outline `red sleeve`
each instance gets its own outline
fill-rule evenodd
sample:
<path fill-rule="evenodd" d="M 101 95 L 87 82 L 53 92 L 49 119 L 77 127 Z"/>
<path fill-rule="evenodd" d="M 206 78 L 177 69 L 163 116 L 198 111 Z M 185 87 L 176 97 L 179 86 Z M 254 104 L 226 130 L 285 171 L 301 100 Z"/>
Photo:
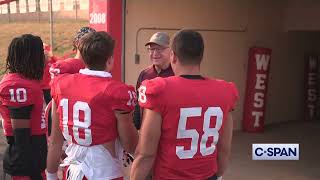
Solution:
<path fill-rule="evenodd" d="M 45 66 L 42 80 L 41 81 L 41 88 L 44 89 L 50 89 L 50 83 L 51 79 L 49 71 L 50 70 L 51 62 L 49 61 L 48 60 L 45 64 Z"/>
<path fill-rule="evenodd" d="M 59 89 L 58 83 L 60 78 L 64 76 L 59 76 L 55 78 L 51 81 L 51 96 L 53 100 L 54 100 L 57 105 L 58 102 L 58 87 Z"/>
<path fill-rule="evenodd" d="M 234 83 L 230 82 L 229 84 L 229 88 L 231 93 L 231 109 L 234 109 L 237 101 L 238 101 L 239 97 L 239 93 Z"/>
<path fill-rule="evenodd" d="M 80 68 L 81 69 L 84 69 L 85 67 L 85 65 L 83 61 L 79 59 L 74 59 L 73 58 L 72 63 L 68 64 L 68 69 L 64 72 L 62 73 L 68 73 L 72 74 L 79 73 Z"/>
<path fill-rule="evenodd" d="M 51 62 L 50 66 L 54 63 L 58 62 L 57 61 L 57 57 L 53 56 L 52 56 L 49 61 L 50 64 Z"/>
<path fill-rule="evenodd" d="M 133 86 L 130 86 L 124 84 L 118 85 L 110 92 L 111 94 L 109 95 L 113 97 L 112 110 L 118 110 L 130 112 L 133 111 L 137 102 L 137 97 Z"/>
<path fill-rule="evenodd" d="M 155 78 L 155 79 L 143 81 L 138 91 L 139 93 L 139 105 L 144 108 L 150 109 L 160 113 L 163 112 L 163 105 L 161 99 L 161 95 L 165 88 L 166 84 L 165 80 L 162 78 Z"/>
<path fill-rule="evenodd" d="M 85 67 L 85 65 L 83 61 L 79 59 L 65 59 L 67 60 L 62 60 L 58 61 L 51 66 L 49 71 L 52 79 L 60 74 L 64 74 L 66 73 L 71 74 L 78 73 L 80 69 L 86 68 Z"/>
<path fill-rule="evenodd" d="M 49 70 L 49 74 L 50 72 L 51 79 L 55 79 L 53 78 L 60 74 L 60 68 L 59 61 L 54 63 L 50 66 Z"/>
<path fill-rule="evenodd" d="M 41 89 L 38 90 L 30 85 L 18 84 L 12 84 L 6 86 L 2 86 L 0 89 L 0 100 L 2 104 L 2 105 L 6 106 L 17 107 L 21 107 L 28 106 L 36 103 L 36 97 L 39 96 L 39 90 Z"/>

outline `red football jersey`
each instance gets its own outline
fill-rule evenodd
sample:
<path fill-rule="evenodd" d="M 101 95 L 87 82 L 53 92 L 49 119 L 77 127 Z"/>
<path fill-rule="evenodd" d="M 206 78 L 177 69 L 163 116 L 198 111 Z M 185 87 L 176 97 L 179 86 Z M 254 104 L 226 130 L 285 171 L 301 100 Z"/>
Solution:
<path fill-rule="evenodd" d="M 33 105 L 33 108 L 31 114 L 31 122 L 30 126 L 32 135 L 42 135 L 46 134 L 46 125 L 44 115 L 44 111 L 43 109 L 44 105 L 43 94 L 39 81 L 31 80 L 25 78 L 21 75 L 16 73 L 11 73 L 4 76 L 0 84 L 0 99 L 1 103 L 0 108 L 0 112 L 3 119 L 2 121 L 4 129 L 4 134 L 7 136 L 12 136 L 13 134 L 10 115 L 9 113 L 8 106 L 15 107 L 22 107 L 26 106 Z"/>
<path fill-rule="evenodd" d="M 44 89 L 50 89 L 51 76 L 49 72 L 50 68 L 52 65 L 53 64 L 56 62 L 56 58 L 55 57 L 51 57 L 47 62 L 46 60 L 43 76 L 43 78 L 41 82 L 41 88 Z"/>
<path fill-rule="evenodd" d="M 85 68 L 85 64 L 84 63 L 81 59 L 69 58 L 70 59 L 60 60 L 58 61 L 51 66 L 49 71 L 52 79 L 56 76 L 60 74 L 64 74 L 67 73 L 71 74 L 78 73 L 80 69 L 84 69 Z"/>
<path fill-rule="evenodd" d="M 134 87 L 126 85 L 120 82 L 115 81 L 111 79 L 111 74 L 103 71 L 93 71 L 86 69 L 81 69 L 81 73 L 60 75 L 53 80 L 51 91 L 52 96 L 57 106 L 57 112 L 59 115 L 60 123 L 60 127 L 63 132 L 64 137 L 70 142 L 85 146 L 89 146 L 106 143 L 117 138 L 118 136 L 116 116 L 115 118 L 114 110 L 132 111 L 136 103 L 136 97 Z"/>
<path fill-rule="evenodd" d="M 151 80 L 144 81 L 139 89 L 139 103 L 141 107 L 148 108 L 160 113 L 162 117 L 161 137 L 154 167 L 154 179 L 182 179 L 203 180 L 215 174 L 217 170 L 217 156 L 216 145 L 218 141 L 219 134 L 223 129 L 224 124 L 227 119 L 228 112 L 232 110 L 238 97 L 238 93 L 235 85 L 221 80 L 206 79 L 189 79 L 178 76 L 164 78 L 158 78 Z"/>

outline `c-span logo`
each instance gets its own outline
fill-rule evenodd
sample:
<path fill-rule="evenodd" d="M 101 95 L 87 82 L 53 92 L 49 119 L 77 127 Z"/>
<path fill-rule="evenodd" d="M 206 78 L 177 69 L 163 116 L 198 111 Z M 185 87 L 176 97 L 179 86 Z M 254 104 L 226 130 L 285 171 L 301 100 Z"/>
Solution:
<path fill-rule="evenodd" d="M 252 144 L 252 159 L 255 160 L 299 160 L 299 144 Z"/>

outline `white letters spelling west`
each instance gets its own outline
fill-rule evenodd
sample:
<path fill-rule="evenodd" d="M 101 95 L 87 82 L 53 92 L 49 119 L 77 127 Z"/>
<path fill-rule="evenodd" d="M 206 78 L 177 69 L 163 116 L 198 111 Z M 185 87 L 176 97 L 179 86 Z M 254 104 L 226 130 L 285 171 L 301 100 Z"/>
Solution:
<path fill-rule="evenodd" d="M 257 66 L 257 70 L 259 70 L 264 69 L 262 70 L 267 71 L 269 63 L 270 57 L 269 55 L 261 54 L 256 54 L 255 57 Z"/>
<path fill-rule="evenodd" d="M 257 70 L 258 74 L 256 74 L 256 82 L 255 89 L 258 90 L 262 90 L 262 92 L 255 92 L 254 97 L 254 102 L 253 106 L 256 108 L 260 108 L 264 107 L 265 88 L 266 90 L 265 81 L 267 80 L 267 76 L 266 71 L 267 73 L 270 57 L 270 55 L 262 54 L 257 54 L 255 55 Z M 259 124 L 260 120 L 263 116 L 263 112 L 261 111 L 257 111 L 257 110 L 252 112 L 252 117 L 253 115 L 255 119 L 254 123 L 254 127 L 258 127 L 260 126 Z M 260 72 L 263 71 L 265 72 Z"/>
<path fill-rule="evenodd" d="M 260 118 L 261 117 L 263 116 L 263 112 L 259 111 L 261 112 L 254 111 L 253 110 L 252 115 L 256 117 L 255 118 L 254 127 L 259 127 L 260 125 L 259 126 Z"/>
<path fill-rule="evenodd" d="M 264 85 L 266 78 L 267 75 L 265 74 L 256 74 L 256 84 L 255 89 L 263 90 L 265 89 L 265 85 Z"/>
<path fill-rule="evenodd" d="M 263 100 L 264 96 L 264 93 L 260 92 L 256 92 L 254 95 L 254 107 L 258 108 L 262 108 L 264 105 L 264 98 Z"/>

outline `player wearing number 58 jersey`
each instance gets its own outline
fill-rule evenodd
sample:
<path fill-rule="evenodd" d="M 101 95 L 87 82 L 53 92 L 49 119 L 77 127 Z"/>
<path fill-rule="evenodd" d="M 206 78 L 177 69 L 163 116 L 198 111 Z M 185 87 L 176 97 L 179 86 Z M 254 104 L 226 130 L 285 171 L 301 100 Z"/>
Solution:
<path fill-rule="evenodd" d="M 158 180 L 166 179 L 175 180 L 190 179 L 194 180 L 221 179 L 226 166 L 230 150 L 232 131 L 232 121 L 230 111 L 232 111 L 238 98 L 238 93 L 234 84 L 226 82 L 222 80 L 211 79 L 200 75 L 200 63 L 202 59 L 204 46 L 202 37 L 198 32 L 187 30 L 182 30 L 175 35 L 171 46 L 172 50 L 171 55 L 171 63 L 176 76 L 165 78 L 158 78 L 143 82 L 139 90 L 139 104 L 145 109 L 143 123 L 140 133 L 140 137 L 136 152 L 136 157 L 131 172 L 131 179 L 136 180 L 144 179 L 153 166 L 153 179 Z"/>
<path fill-rule="evenodd" d="M 86 69 L 81 69 L 79 73 L 73 74 L 64 74 L 54 78 L 52 85 L 52 98 L 53 96 L 52 111 L 53 124 L 47 164 L 48 179 L 56 180 L 56 175 L 62 148 L 63 137 L 67 140 L 69 145 L 66 150 L 67 157 L 64 160 L 62 165 L 66 170 L 66 177 L 63 179 L 74 179 L 78 180 L 87 179 L 122 179 L 122 147 L 128 152 L 133 152 L 137 143 L 138 135 L 132 121 L 132 112 L 136 103 L 136 98 L 134 87 L 123 84 L 112 79 L 110 72 L 113 66 L 113 57 L 114 41 L 108 33 L 104 32 L 92 32 L 82 38 L 80 41 L 79 49 L 86 65 Z"/>

